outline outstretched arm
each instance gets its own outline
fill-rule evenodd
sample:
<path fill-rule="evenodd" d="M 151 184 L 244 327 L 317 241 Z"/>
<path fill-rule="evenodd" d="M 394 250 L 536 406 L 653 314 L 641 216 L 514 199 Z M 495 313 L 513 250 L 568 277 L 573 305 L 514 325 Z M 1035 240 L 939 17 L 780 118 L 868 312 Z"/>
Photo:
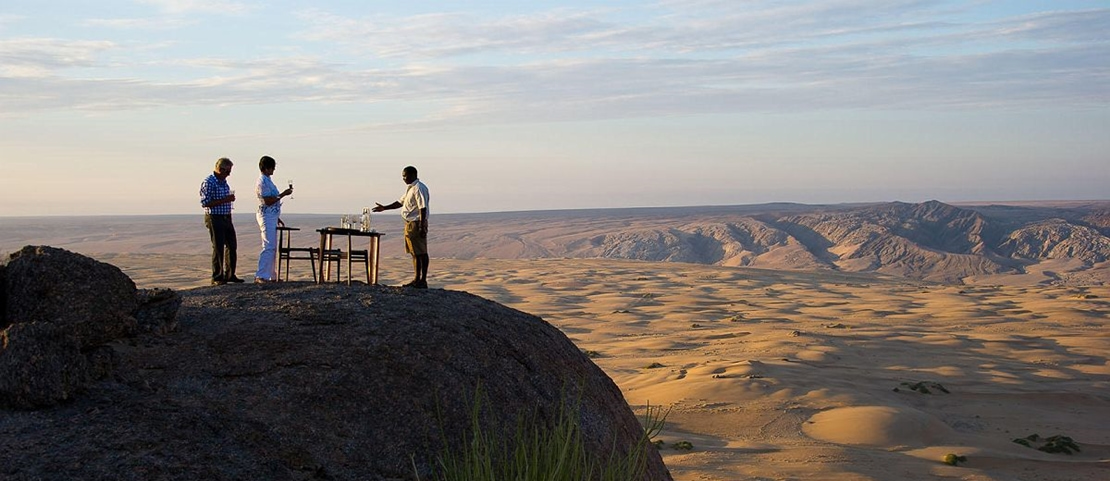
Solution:
<path fill-rule="evenodd" d="M 383 205 L 379 203 L 375 203 L 375 207 L 371 208 L 373 212 L 381 212 L 385 210 L 389 210 L 396 209 L 402 207 L 402 205 L 399 201 L 395 201 L 388 205 Z"/>

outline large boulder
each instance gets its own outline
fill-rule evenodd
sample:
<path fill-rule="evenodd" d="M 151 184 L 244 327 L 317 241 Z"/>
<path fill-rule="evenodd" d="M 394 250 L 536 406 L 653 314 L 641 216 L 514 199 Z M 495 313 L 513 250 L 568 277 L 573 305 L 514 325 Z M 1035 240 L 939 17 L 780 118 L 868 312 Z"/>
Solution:
<path fill-rule="evenodd" d="M 0 415 L 0 457 L 9 463 L 0 469 L 0 478 L 18 480 L 41 479 L 329 479 L 374 480 L 429 479 L 445 446 L 460 450 L 470 433 L 474 402 L 480 401 L 478 423 L 492 439 L 511 439 L 521 421 L 542 430 L 551 427 L 565 402 L 577 405 L 576 415 L 588 453 L 600 460 L 630 450 L 644 433 L 617 386 L 561 332 L 541 319 L 460 291 L 290 283 L 260 285 L 228 285 L 184 291 L 177 330 L 160 336 L 140 335 L 117 347 L 118 365 L 115 376 L 88 387 L 88 392 L 66 406 L 33 412 L 15 411 Z M 646 480 L 671 480 L 654 446 L 648 445 Z"/>
<path fill-rule="evenodd" d="M 117 267 L 62 249 L 46 246 L 27 246 L 12 254 L 8 262 L 5 286 L 7 293 L 6 318 L 8 323 L 44 322 L 63 326 L 75 335 L 82 346 L 102 344 L 134 332 L 135 320 L 132 315 L 138 306 L 135 283 Z"/>
<path fill-rule="evenodd" d="M 133 282 L 118 268 L 66 250 L 45 246 L 27 246 L 12 255 L 7 264 L 0 268 L 0 407 L 32 409 L 52 406 L 72 399 L 87 385 L 110 374 L 116 357 L 111 342 L 141 332 L 163 333 L 172 329 L 181 299 L 175 291 L 161 289 L 138 291 Z"/>

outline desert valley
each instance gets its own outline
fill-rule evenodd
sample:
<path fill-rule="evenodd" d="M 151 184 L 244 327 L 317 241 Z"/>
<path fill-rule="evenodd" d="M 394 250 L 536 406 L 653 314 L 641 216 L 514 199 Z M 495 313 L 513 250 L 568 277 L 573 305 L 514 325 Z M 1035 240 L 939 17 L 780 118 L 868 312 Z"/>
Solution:
<path fill-rule="evenodd" d="M 1110 333 L 1110 202 L 986 205 L 956 205 L 930 202 L 816 206 L 798 204 L 440 215 L 433 219 L 431 287 L 469 292 L 543 318 L 565 334 L 615 381 L 637 413 L 652 405 L 671 409 L 660 450 L 675 480 L 890 480 L 939 478 L 973 480 L 1110 480 Z M 205 286 L 208 239 L 199 216 L 0 218 L 0 252 L 9 253 L 26 244 L 60 246 L 121 267 L 140 287 L 220 289 Z M 374 217 L 374 227 L 385 234 L 383 284 L 406 282 L 410 268 L 399 239 L 400 221 L 385 215 Z M 247 278 L 257 261 L 258 233 L 251 216 L 237 217 L 240 275 Z M 315 241 L 313 229 L 338 222 L 335 216 L 288 214 L 284 221 L 303 229 L 293 240 L 305 246 Z M 1070 454 L 1036 449 L 1054 435 L 1070 437 L 1080 449 Z M 311 280 L 307 265 L 293 266 L 294 280 Z M 941 461 L 947 453 L 967 458 L 954 467 Z"/>

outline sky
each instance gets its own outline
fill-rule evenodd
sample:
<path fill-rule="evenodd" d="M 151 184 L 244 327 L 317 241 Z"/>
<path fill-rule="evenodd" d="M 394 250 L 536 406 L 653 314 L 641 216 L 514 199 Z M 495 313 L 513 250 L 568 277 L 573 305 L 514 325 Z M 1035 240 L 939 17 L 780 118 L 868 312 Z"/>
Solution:
<path fill-rule="evenodd" d="M 219 156 L 232 159 L 237 212 L 253 213 L 258 158 L 270 154 L 278 163 L 275 182 L 296 184 L 283 210 L 292 213 L 354 213 L 377 202 L 390 203 L 404 192 L 401 169 L 413 164 L 430 190 L 432 213 L 804 202 L 1110 200 L 1110 1 L 783 0 L 470 1 L 51 0 L 3 0 L 0 17 L 0 216 L 154 214 L 202 214 L 197 190 Z"/>

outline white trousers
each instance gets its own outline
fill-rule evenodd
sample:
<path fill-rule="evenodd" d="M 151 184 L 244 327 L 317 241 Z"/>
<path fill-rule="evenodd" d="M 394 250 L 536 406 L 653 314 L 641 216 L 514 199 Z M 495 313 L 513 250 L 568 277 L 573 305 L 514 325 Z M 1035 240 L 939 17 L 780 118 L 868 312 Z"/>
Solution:
<path fill-rule="evenodd" d="M 260 230 L 262 242 L 262 249 L 259 256 L 258 269 L 255 275 L 256 278 L 272 281 L 277 279 L 276 266 L 277 244 L 278 240 L 277 231 L 278 220 L 280 216 L 280 211 L 274 208 L 273 211 L 261 211 L 256 213 L 256 217 Z"/>

